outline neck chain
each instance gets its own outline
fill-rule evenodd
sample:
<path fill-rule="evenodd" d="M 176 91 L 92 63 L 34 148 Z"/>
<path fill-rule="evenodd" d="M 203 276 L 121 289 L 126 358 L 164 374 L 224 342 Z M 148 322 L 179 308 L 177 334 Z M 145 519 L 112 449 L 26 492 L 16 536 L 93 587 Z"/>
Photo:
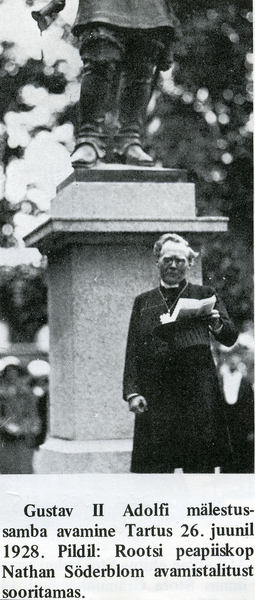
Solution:
<path fill-rule="evenodd" d="M 166 306 L 167 310 L 170 316 L 172 310 L 175 306 L 175 305 L 183 292 L 186 288 L 188 284 L 188 282 L 185 282 L 185 284 L 178 294 L 174 301 L 170 307 L 168 307 L 168 305 L 164 296 L 159 286 L 158 290 L 163 301 L 165 306 Z"/>

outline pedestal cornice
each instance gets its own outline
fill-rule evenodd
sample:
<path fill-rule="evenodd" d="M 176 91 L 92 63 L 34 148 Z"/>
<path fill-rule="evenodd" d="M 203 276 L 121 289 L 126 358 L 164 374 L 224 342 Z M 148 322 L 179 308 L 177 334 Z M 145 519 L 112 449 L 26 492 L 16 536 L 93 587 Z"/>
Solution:
<path fill-rule="evenodd" d="M 50 219 L 29 234 L 24 239 L 27 247 L 37 247 L 42 254 L 46 254 L 54 249 L 60 248 L 72 243 L 108 243 L 113 240 L 113 236 L 119 235 L 118 243 L 125 243 L 132 239 L 137 234 L 151 234 L 164 233 L 171 231 L 182 234 L 193 233 L 209 234 L 223 232 L 227 232 L 228 226 L 228 218 L 224 217 L 199 217 L 191 219 L 172 219 L 171 221 L 162 219 L 154 220 L 149 219 L 145 220 L 106 220 L 96 219 L 92 220 Z"/>

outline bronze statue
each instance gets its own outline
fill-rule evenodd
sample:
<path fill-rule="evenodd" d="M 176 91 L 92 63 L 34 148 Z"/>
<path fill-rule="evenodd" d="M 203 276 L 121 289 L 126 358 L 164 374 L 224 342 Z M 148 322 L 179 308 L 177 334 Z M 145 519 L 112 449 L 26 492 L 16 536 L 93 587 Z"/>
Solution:
<path fill-rule="evenodd" d="M 91 167 L 106 156 L 107 138 L 105 127 L 105 115 L 117 103 L 119 127 L 114 139 L 114 152 L 115 160 L 127 164 L 142 166 L 153 166 L 153 158 L 143 150 L 143 131 L 144 117 L 154 84 L 160 70 L 166 70 L 169 66 L 170 48 L 175 28 L 178 23 L 167 0 L 92 0 L 79 0 L 78 12 L 73 27 L 73 34 L 79 38 L 80 55 L 84 64 L 80 97 L 80 120 L 75 149 L 72 158 L 73 166 Z M 65 6 L 65 0 L 52 0 L 48 5 L 39 11 L 33 11 L 32 15 L 42 32 Z"/>

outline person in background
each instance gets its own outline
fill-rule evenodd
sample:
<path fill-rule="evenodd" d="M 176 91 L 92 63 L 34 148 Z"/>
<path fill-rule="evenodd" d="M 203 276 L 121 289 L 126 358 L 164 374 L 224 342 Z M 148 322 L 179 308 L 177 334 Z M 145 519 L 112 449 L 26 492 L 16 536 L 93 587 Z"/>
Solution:
<path fill-rule="evenodd" d="M 49 394 L 49 382 L 50 366 L 48 362 L 40 359 L 32 360 L 28 365 L 28 370 L 31 376 L 30 384 L 33 393 L 37 399 L 37 409 L 40 422 L 40 429 L 39 434 L 35 438 L 35 447 L 37 448 L 44 443 L 47 435 L 48 427 L 48 416 Z"/>
<path fill-rule="evenodd" d="M 233 454 L 232 459 L 223 467 L 223 472 L 230 473 L 254 473 L 254 393 L 250 382 L 247 376 L 247 369 L 240 356 L 240 349 L 237 344 L 233 350 L 228 353 L 224 353 L 224 361 L 219 369 L 219 375 L 225 402 L 225 412 L 231 440 Z"/>
<path fill-rule="evenodd" d="M 33 473 L 33 468 L 32 464 L 35 440 L 40 431 L 40 421 L 37 409 L 37 400 L 30 387 L 30 376 L 26 368 L 19 364 L 7 364 L 2 371 L 0 381 L 0 473 L 7 474 L 16 474 Z"/>
<path fill-rule="evenodd" d="M 188 473 L 203 473 L 212 472 L 223 464 L 230 452 L 229 437 L 224 412 L 224 404 L 210 347 L 210 337 L 211 333 L 220 343 L 231 347 L 237 339 L 237 332 L 221 300 L 216 296 L 216 304 L 207 317 L 193 317 L 159 326 L 162 315 L 172 314 L 179 299 L 205 299 L 213 296 L 216 291 L 212 288 L 193 284 L 188 281 L 190 268 L 197 254 L 181 236 L 171 233 L 161 236 L 154 246 L 154 252 L 157 262 L 160 282 L 157 288 L 139 295 L 135 300 L 130 322 L 127 344 L 123 388 L 123 397 L 129 404 L 129 409 L 135 413 L 135 427 L 131 471 L 142 473 L 170 473 L 179 468 Z"/>

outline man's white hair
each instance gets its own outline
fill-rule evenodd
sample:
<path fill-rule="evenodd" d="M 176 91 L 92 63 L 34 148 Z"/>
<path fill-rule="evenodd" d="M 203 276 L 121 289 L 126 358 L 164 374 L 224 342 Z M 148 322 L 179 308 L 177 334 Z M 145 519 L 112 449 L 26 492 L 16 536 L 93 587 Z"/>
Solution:
<path fill-rule="evenodd" d="M 161 236 L 154 244 L 153 252 L 154 256 L 158 259 L 160 255 L 162 248 L 165 243 L 169 241 L 178 246 L 183 247 L 188 256 L 189 263 L 192 264 L 193 260 L 200 254 L 194 251 L 189 245 L 188 241 L 179 235 L 174 233 L 166 233 Z"/>

